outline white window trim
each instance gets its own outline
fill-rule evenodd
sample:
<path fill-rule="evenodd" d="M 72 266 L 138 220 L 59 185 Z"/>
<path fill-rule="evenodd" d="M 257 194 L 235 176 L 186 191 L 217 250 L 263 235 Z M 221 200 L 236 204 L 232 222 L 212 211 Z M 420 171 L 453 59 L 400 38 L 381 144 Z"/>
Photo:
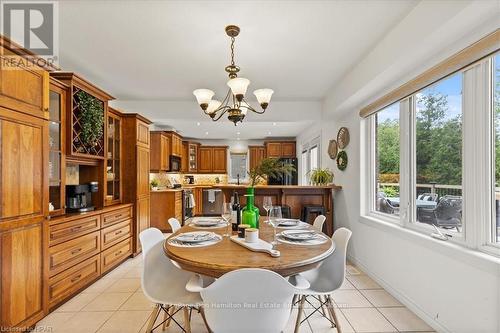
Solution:
<path fill-rule="evenodd" d="M 414 130 L 415 126 L 415 102 L 413 96 L 400 101 L 400 217 L 377 212 L 375 208 L 376 173 L 375 168 L 375 117 L 371 116 L 362 120 L 362 162 L 364 157 L 367 167 L 361 169 L 361 180 L 368 180 L 361 183 L 361 221 L 369 224 L 378 223 L 385 227 L 392 224 L 396 229 L 412 234 L 425 234 L 430 242 L 448 243 L 468 251 L 483 253 L 479 257 L 492 255 L 500 257 L 500 244 L 493 241 L 495 214 L 493 145 L 494 126 L 493 117 L 493 55 L 462 69 L 462 100 L 463 138 L 462 146 L 463 152 L 462 165 L 463 227 L 461 236 L 457 233 L 446 242 L 434 239 L 429 236 L 434 230 L 432 226 L 416 223 L 416 207 L 409 204 L 415 200 L 415 166 L 413 162 L 415 158 Z M 498 264 L 498 258 L 493 261 Z"/>
<path fill-rule="evenodd" d="M 307 175 L 310 170 L 311 157 L 310 154 L 311 149 L 317 146 L 318 148 L 318 157 L 317 155 L 318 163 L 318 168 L 320 168 L 322 164 L 321 163 L 321 135 L 310 139 L 307 143 L 302 144 L 300 152 L 300 162 L 301 176 L 301 180 L 304 184 L 301 185 L 309 185 L 309 181 Z M 302 154 L 306 151 L 306 166 L 302 162 Z"/>
<path fill-rule="evenodd" d="M 238 181 L 237 178 L 232 178 L 232 163 L 231 154 L 246 155 L 246 167 L 247 173 L 241 177 L 240 178 L 240 183 L 243 182 L 249 182 L 249 178 L 248 174 L 249 168 L 249 152 L 230 152 L 229 150 L 228 154 L 229 166 L 228 178 L 228 182 L 233 183 Z"/>

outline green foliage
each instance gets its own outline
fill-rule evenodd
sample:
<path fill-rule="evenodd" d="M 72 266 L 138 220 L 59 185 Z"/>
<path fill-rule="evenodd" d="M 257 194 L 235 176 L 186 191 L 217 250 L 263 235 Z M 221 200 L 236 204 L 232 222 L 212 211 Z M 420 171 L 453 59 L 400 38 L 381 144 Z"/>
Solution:
<path fill-rule="evenodd" d="M 281 163 L 278 159 L 274 158 L 266 158 L 261 161 L 261 163 L 248 172 L 251 182 L 252 188 L 257 182 L 261 178 L 266 179 L 271 176 L 272 177 L 280 178 L 283 174 L 287 176 L 292 174 L 292 172 L 296 171 L 294 165 L 289 163 Z"/>
<path fill-rule="evenodd" d="M 159 184 L 158 180 L 154 179 L 153 178 L 150 182 L 151 187 L 158 187 L 159 185 Z"/>
<path fill-rule="evenodd" d="M 380 189 L 385 195 L 387 197 L 399 197 L 399 192 L 397 188 L 395 187 L 389 186 L 385 186 Z"/>
<path fill-rule="evenodd" d="M 329 184 L 333 182 L 334 176 L 333 172 L 327 168 L 324 169 L 318 168 L 309 171 L 309 175 L 311 183 L 311 184 L 319 186 L 321 185 L 325 185 Z"/>
<path fill-rule="evenodd" d="M 78 103 L 81 114 L 81 140 L 84 145 L 95 146 L 100 139 L 102 138 L 104 129 L 104 109 L 103 102 L 82 90 L 77 93 Z"/>
<path fill-rule="evenodd" d="M 379 124 L 377 129 L 379 172 L 381 174 L 391 173 L 399 174 L 399 154 L 400 150 L 399 135 L 399 121 L 387 119 L 385 121 Z"/>

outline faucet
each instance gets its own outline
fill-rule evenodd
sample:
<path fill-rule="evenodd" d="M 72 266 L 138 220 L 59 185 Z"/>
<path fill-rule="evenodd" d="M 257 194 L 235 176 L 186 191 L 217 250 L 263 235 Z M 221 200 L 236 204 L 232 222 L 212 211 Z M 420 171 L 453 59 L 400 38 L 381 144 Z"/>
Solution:
<path fill-rule="evenodd" d="M 238 172 L 237 177 L 237 185 L 240 185 L 240 175 Z"/>

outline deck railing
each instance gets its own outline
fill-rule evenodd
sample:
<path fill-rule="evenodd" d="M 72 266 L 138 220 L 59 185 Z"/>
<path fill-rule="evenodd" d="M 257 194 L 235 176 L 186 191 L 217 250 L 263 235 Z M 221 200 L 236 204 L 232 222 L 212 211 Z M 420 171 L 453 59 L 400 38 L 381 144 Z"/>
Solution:
<path fill-rule="evenodd" d="M 446 185 L 434 183 L 430 183 L 428 184 L 416 184 L 417 192 L 417 196 L 424 193 L 437 193 L 439 197 L 447 195 L 462 196 L 462 185 Z M 395 189 L 398 193 L 400 187 L 399 183 L 378 183 L 378 187 L 379 191 L 383 191 L 383 189 L 387 187 Z"/>

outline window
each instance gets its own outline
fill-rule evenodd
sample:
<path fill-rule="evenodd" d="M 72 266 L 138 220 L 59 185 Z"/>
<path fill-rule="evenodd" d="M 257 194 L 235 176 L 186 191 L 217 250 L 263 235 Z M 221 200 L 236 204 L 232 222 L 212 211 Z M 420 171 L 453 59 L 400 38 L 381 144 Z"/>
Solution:
<path fill-rule="evenodd" d="M 495 184 L 495 213 L 492 224 L 492 241 L 495 243 L 500 243 L 500 54 L 498 54 L 494 57 L 493 76 L 493 112 L 494 122 L 493 120 L 494 128 L 494 148 L 495 156 L 494 160 Z"/>
<path fill-rule="evenodd" d="M 375 188 L 376 192 L 374 196 L 375 202 L 375 210 L 382 213 L 394 215 L 399 215 L 399 198 L 400 186 L 399 182 L 400 172 L 400 149 L 399 102 L 389 106 L 375 114 L 375 148 L 376 174 L 375 178 L 376 184 Z"/>
<path fill-rule="evenodd" d="M 245 153 L 230 153 L 231 170 L 230 177 L 234 180 L 239 179 L 241 180 L 246 178 L 247 176 L 247 154 Z"/>
<path fill-rule="evenodd" d="M 317 137 L 302 146 L 301 160 L 302 184 L 305 185 L 309 184 L 309 174 L 311 170 L 316 169 L 320 167 L 320 139 L 321 138 Z"/>
<path fill-rule="evenodd" d="M 416 210 L 416 221 L 423 224 L 434 225 L 449 232 L 462 232 L 462 73 L 459 72 L 419 92 L 414 95 L 415 105 L 415 144 L 415 156 L 414 160 L 415 174 L 414 202 Z"/>

